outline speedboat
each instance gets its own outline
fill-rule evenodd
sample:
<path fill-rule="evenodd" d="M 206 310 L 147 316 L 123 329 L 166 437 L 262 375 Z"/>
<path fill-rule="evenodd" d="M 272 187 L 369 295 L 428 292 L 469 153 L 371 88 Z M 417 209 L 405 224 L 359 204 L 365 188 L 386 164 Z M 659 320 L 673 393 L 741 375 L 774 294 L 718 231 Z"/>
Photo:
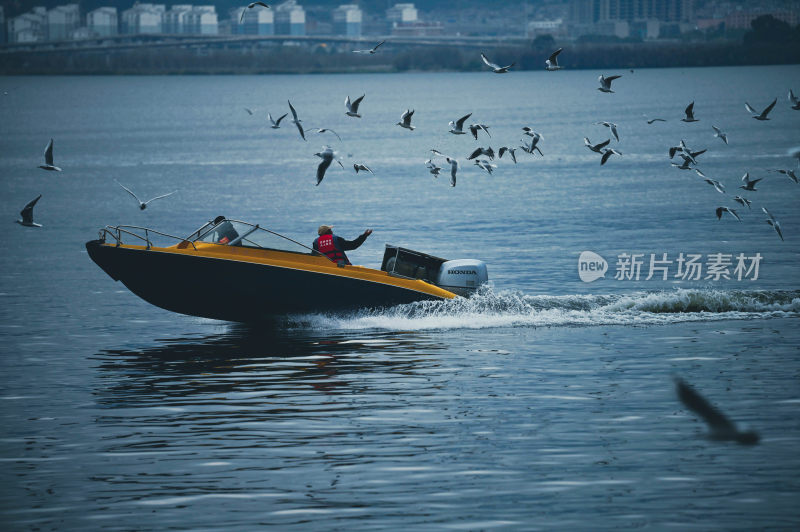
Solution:
<path fill-rule="evenodd" d="M 107 226 L 99 230 L 99 238 L 85 243 L 91 259 L 113 279 L 121 282 L 136 295 L 156 306 L 182 314 L 238 322 L 255 322 L 271 316 L 301 313 L 335 312 L 366 308 L 379 308 L 427 300 L 445 300 L 469 295 L 488 280 L 486 265 L 481 261 L 471 259 L 449 260 L 387 244 L 380 270 L 362 266 L 337 264 L 324 255 L 290 238 L 259 225 L 218 216 L 186 237 L 180 237 L 143 227 L 127 225 Z M 152 239 L 172 241 L 173 245 L 159 246 L 154 244 Z"/>

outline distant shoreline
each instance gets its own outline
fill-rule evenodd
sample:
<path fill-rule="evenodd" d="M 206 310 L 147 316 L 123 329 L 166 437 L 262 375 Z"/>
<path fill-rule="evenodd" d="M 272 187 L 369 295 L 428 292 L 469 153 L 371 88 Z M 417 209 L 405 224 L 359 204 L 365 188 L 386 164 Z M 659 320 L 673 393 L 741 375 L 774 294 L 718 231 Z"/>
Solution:
<path fill-rule="evenodd" d="M 477 51 L 452 47 L 430 48 L 412 48 L 366 57 L 345 53 L 325 53 L 298 47 L 249 50 L 233 49 L 198 49 L 176 47 L 159 49 L 92 51 L 5 52 L 0 54 L 0 75 L 210 75 L 387 73 L 398 72 L 464 72 L 485 70 Z M 589 43 L 566 45 L 559 59 L 566 70 L 772 65 L 777 64 L 800 64 L 800 47 L 776 44 L 749 46 L 736 42 L 705 42 L 701 43 Z M 514 71 L 543 70 L 545 60 L 553 50 L 530 47 L 498 47 L 491 51 L 493 60 L 501 64 L 515 63 Z"/>

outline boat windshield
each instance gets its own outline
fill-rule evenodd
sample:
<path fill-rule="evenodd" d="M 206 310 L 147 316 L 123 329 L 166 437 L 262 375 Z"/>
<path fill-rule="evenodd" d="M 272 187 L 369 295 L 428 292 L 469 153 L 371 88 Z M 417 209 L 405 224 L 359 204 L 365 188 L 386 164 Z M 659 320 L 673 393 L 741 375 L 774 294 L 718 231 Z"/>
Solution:
<path fill-rule="evenodd" d="M 198 241 L 229 245 L 262 248 L 308 254 L 315 253 L 312 249 L 288 238 L 261 227 L 244 222 L 225 219 L 212 227 L 198 237 Z"/>

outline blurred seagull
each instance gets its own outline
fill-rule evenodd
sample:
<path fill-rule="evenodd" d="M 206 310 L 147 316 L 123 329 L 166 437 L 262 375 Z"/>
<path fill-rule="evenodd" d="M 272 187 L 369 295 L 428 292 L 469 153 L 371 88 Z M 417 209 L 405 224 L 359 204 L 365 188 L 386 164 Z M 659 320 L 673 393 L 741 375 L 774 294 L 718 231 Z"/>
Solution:
<path fill-rule="evenodd" d="M 762 211 L 769 217 L 765 222 L 773 227 L 783 242 L 784 240 L 781 229 L 780 224 L 768 210 L 764 207 L 762 207 Z"/>
<path fill-rule="evenodd" d="M 323 146 L 323 151 L 313 154 L 323 159 L 318 166 L 316 175 L 317 179 L 316 187 L 320 184 L 324 177 L 326 171 L 333 161 L 334 159 L 334 152 L 330 146 Z M 343 169 L 344 168 L 341 162 L 337 158 L 337 161 Z"/>
<path fill-rule="evenodd" d="M 561 69 L 562 67 L 558 65 L 557 57 L 561 52 L 564 48 L 560 48 L 553 52 L 550 56 L 545 62 L 546 64 L 546 70 L 551 71 L 555 71 Z"/>
<path fill-rule="evenodd" d="M 747 199 L 737 195 L 738 196 L 734 196 L 733 200 L 739 203 L 744 206 L 747 206 L 749 210 L 750 208 L 751 210 L 751 201 Z"/>
<path fill-rule="evenodd" d="M 54 142 L 52 138 L 51 138 L 44 152 L 45 164 L 37 167 L 49 171 L 62 171 L 61 168 L 54 166 L 53 151 L 53 146 Z"/>
<path fill-rule="evenodd" d="M 750 445 L 758 443 L 759 435 L 754 431 L 740 432 L 735 425 L 720 411 L 713 406 L 703 397 L 683 380 L 677 377 L 675 378 L 677 394 L 680 400 L 686 407 L 700 416 L 706 423 L 710 430 L 709 437 L 713 440 L 732 440 L 741 444 Z"/>
<path fill-rule="evenodd" d="M 429 170 L 429 171 L 434 177 L 438 178 L 440 172 L 442 168 L 433 163 L 431 159 L 426 160 L 426 166 Z"/>
<path fill-rule="evenodd" d="M 673 162 L 672 161 L 671 165 L 678 168 L 682 170 L 687 170 L 691 169 L 692 160 L 687 156 L 681 153 L 680 155 L 683 159 L 683 163 L 681 164 L 677 164 Z"/>
<path fill-rule="evenodd" d="M 715 135 L 713 136 L 720 138 L 727 146 L 728 142 L 727 135 L 718 128 L 716 126 L 712 125 L 713 130 L 715 131 Z"/>
<path fill-rule="evenodd" d="M 488 126 L 481 124 L 472 124 L 468 127 L 473 136 L 475 140 L 477 140 L 478 130 L 482 130 L 490 137 L 492 136 L 491 135 L 488 130 L 489 126 Z"/>
<path fill-rule="evenodd" d="M 248 114 L 252 116 L 253 115 L 253 111 L 250 109 L 245 107 L 244 109 Z"/>
<path fill-rule="evenodd" d="M 487 148 L 480 147 L 475 149 L 468 158 L 468 160 L 474 159 L 479 156 L 483 155 L 487 156 L 492 160 L 494 159 L 495 155 L 494 151 L 491 147 Z"/>
<path fill-rule="evenodd" d="M 617 124 L 603 121 L 601 122 L 597 122 L 594 124 L 598 125 L 602 125 L 609 128 L 611 132 L 615 139 L 619 142 L 619 138 L 617 128 Z"/>
<path fill-rule="evenodd" d="M 340 142 L 341 141 L 341 137 L 334 130 L 327 128 L 310 128 L 305 130 L 305 132 L 314 131 L 317 133 L 321 134 L 327 132 L 333 133 L 337 138 Z"/>
<path fill-rule="evenodd" d="M 797 98 L 794 94 L 792 90 L 793 89 L 790 89 L 788 94 L 788 98 L 792 105 L 792 109 L 796 110 L 800 110 L 800 99 Z"/>
<path fill-rule="evenodd" d="M 453 134 L 459 135 L 466 134 L 463 130 L 463 126 L 465 121 L 470 117 L 472 113 L 470 113 L 455 121 L 449 121 L 450 128 L 451 128 L 449 132 Z"/>
<path fill-rule="evenodd" d="M 762 121 L 768 120 L 770 119 L 766 117 L 776 104 L 777 98 L 760 113 L 754 109 L 745 101 L 745 106 L 748 111 L 752 114 L 754 119 Z"/>
<path fill-rule="evenodd" d="M 790 170 L 777 169 L 775 170 L 770 170 L 773 172 L 780 173 L 785 175 L 789 178 L 795 183 L 798 183 L 798 177 L 795 172 L 795 171 L 790 169 Z"/>
<path fill-rule="evenodd" d="M 400 122 L 396 124 L 402 127 L 414 131 L 415 127 L 411 125 L 411 120 L 413 115 L 415 111 L 407 109 L 401 116 Z"/>
<path fill-rule="evenodd" d="M 372 174 L 374 175 L 374 173 L 370 168 L 363 164 L 359 163 L 354 163 L 353 166 L 355 170 L 356 173 L 359 173 L 359 171 L 367 171 Z"/>
<path fill-rule="evenodd" d="M 584 137 L 585 146 L 594 152 L 598 153 L 602 153 L 604 148 L 610 143 L 610 139 L 607 139 L 606 141 L 598 143 L 599 144 L 592 145 L 590 141 L 587 137 Z"/>
<path fill-rule="evenodd" d="M 713 186 L 719 193 L 724 194 L 725 194 L 724 185 L 720 182 L 716 180 L 709 178 L 705 178 L 704 181 L 709 184 Z"/>
<path fill-rule="evenodd" d="M 522 134 L 527 135 L 532 137 L 536 137 L 538 136 L 543 138 L 539 133 L 535 132 L 532 128 L 528 126 L 525 126 L 520 129 L 522 129 L 524 133 Z"/>
<path fill-rule="evenodd" d="M 681 121 L 688 122 L 695 122 L 700 120 L 696 119 L 695 118 L 693 112 L 693 107 L 695 102 L 694 101 L 688 105 L 685 109 L 684 114 L 685 112 L 685 118 L 682 118 Z"/>
<path fill-rule="evenodd" d="M 36 204 L 42 196 L 41 194 L 36 198 L 27 203 L 20 213 L 21 217 L 21 220 L 16 220 L 15 222 L 21 225 L 29 227 L 42 227 L 42 225 L 34 222 L 33 219 L 33 209 Z"/>
<path fill-rule="evenodd" d="M 456 176 L 458 168 L 458 164 L 457 160 L 446 156 L 446 160 L 451 166 L 451 176 L 450 183 L 452 187 L 456 187 Z"/>
<path fill-rule="evenodd" d="M 739 186 L 739 188 L 749 191 L 756 191 L 755 185 L 764 178 L 754 179 L 756 180 L 751 180 L 749 176 L 749 172 L 746 172 L 742 178 L 746 185 Z"/>
<path fill-rule="evenodd" d="M 542 157 L 543 155 L 542 151 L 537 147 L 538 143 L 543 137 L 539 134 L 534 132 L 534 136 L 532 137 L 529 145 L 523 142 L 523 146 L 520 147 L 528 153 L 533 154 L 537 150 Z"/>
<path fill-rule="evenodd" d="M 362 118 L 358 111 L 359 106 L 365 95 L 364 93 L 362 96 L 358 98 L 351 102 L 348 94 L 346 98 L 345 104 L 348 110 L 347 109 L 346 115 L 348 116 Z"/>
<path fill-rule="evenodd" d="M 647 124 L 653 124 L 653 123 L 658 121 L 662 122 L 666 122 L 666 120 L 664 119 L 659 118 L 655 118 L 653 119 L 647 120 Z"/>
<path fill-rule="evenodd" d="M 717 208 L 715 212 L 718 219 L 719 221 L 721 218 L 723 213 L 726 212 L 730 214 L 738 220 L 741 221 L 741 219 L 736 212 L 736 211 L 725 206 L 722 206 Z"/>
<path fill-rule="evenodd" d="M 491 68 L 493 72 L 498 74 L 507 73 L 511 67 L 516 63 L 512 63 L 509 65 L 502 67 L 494 63 L 490 62 L 486 56 L 481 52 L 480 55 L 484 63 Z"/>
<path fill-rule="evenodd" d="M 266 8 L 270 8 L 270 6 L 263 2 L 257 1 L 259 2 L 254 2 L 249 4 L 246 9 L 251 9 L 257 6 L 260 6 Z M 240 21 L 240 25 L 242 22 L 246 11 L 244 8 L 241 13 Z"/>
<path fill-rule="evenodd" d="M 498 158 L 502 158 L 505 153 L 508 152 L 514 163 L 516 164 L 517 162 L 515 154 L 516 148 L 510 148 L 503 146 L 498 151 Z"/>
<path fill-rule="evenodd" d="M 620 155 L 621 156 L 622 154 L 612 148 L 606 148 L 603 152 L 601 159 L 601 165 L 604 165 L 612 154 Z"/>
<path fill-rule="evenodd" d="M 276 129 L 280 128 L 280 123 L 288 114 L 287 112 L 276 120 L 273 119 L 270 113 L 268 113 L 268 119 L 271 123 L 271 128 Z"/>
<path fill-rule="evenodd" d="M 484 159 L 479 159 L 474 161 L 475 165 L 487 171 L 491 175 L 493 171 L 497 166 Z"/>
<path fill-rule="evenodd" d="M 293 117 L 292 121 L 296 126 L 300 134 L 304 141 L 306 140 L 303 127 L 301 125 L 302 121 L 298 118 L 297 113 L 290 101 L 287 100 L 290 108 L 291 113 Z"/>
<path fill-rule="evenodd" d="M 155 200 L 159 199 L 164 198 L 173 194 L 178 191 L 169 192 L 171 193 L 158 196 L 155 197 L 143 202 L 129 189 L 117 181 L 115 179 L 115 182 L 132 196 L 139 204 L 140 210 L 146 210 L 147 204 Z"/>
<path fill-rule="evenodd" d="M 597 78 L 601 86 L 597 89 L 602 92 L 611 93 L 615 92 L 611 88 L 612 81 L 621 77 L 621 75 L 615 75 L 607 77 L 601 75 Z"/>
<path fill-rule="evenodd" d="M 376 53 L 378 48 L 386 42 L 387 41 L 383 40 L 370 49 L 356 50 L 351 51 L 354 53 L 369 54 L 374 54 Z"/>

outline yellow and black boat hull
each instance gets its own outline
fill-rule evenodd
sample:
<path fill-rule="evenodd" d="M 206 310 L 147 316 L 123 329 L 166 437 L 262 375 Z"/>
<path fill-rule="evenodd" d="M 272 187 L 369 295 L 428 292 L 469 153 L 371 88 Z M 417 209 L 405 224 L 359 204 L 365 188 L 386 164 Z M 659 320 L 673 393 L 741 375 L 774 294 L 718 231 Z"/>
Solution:
<path fill-rule="evenodd" d="M 363 308 L 378 308 L 424 300 L 441 300 L 456 297 L 453 293 L 421 280 L 394 277 L 383 271 L 357 266 L 340 267 L 323 257 L 299 253 L 203 243 L 191 244 L 187 242 L 167 248 L 108 244 L 98 239 L 85 243 L 89 256 L 113 279 L 121 282 L 136 295 L 156 306 L 182 314 L 238 322 L 253 322 L 272 316 L 300 313 L 337 312 Z"/>

